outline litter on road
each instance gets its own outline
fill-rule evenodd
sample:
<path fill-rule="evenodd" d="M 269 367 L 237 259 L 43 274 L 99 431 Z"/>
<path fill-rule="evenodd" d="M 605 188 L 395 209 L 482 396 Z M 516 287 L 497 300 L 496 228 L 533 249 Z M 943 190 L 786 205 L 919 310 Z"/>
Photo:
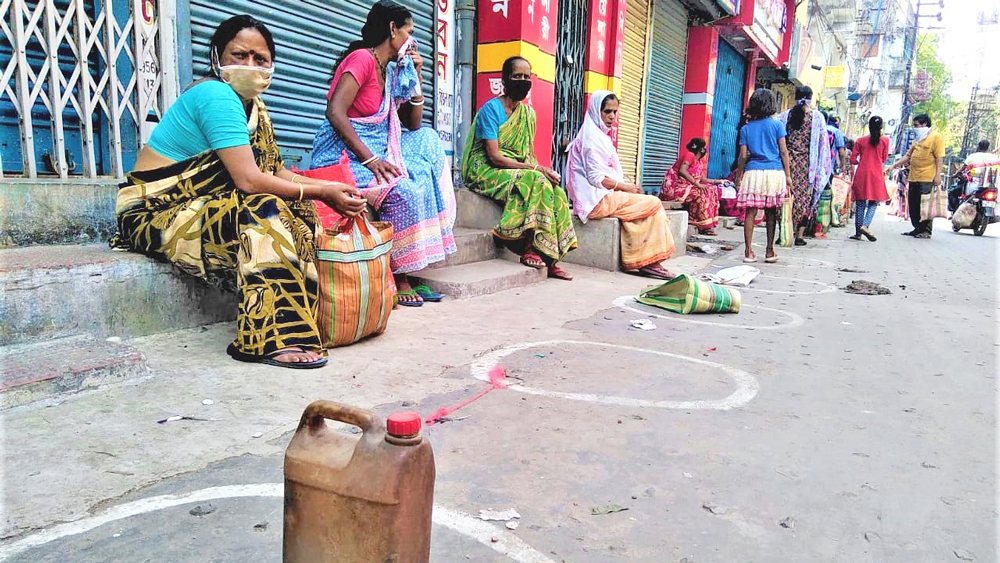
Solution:
<path fill-rule="evenodd" d="M 888 295 L 892 293 L 889 289 L 876 283 L 863 280 L 855 280 L 843 289 L 848 293 L 860 295 Z"/>
<path fill-rule="evenodd" d="M 511 508 L 506 510 L 480 509 L 478 519 L 486 521 L 508 521 L 522 518 L 516 509 Z"/>
<path fill-rule="evenodd" d="M 190 421 L 217 421 L 220 419 L 208 418 L 203 418 L 180 415 L 174 415 L 157 421 L 158 424 L 162 424 L 179 421 L 185 420 Z"/>
<path fill-rule="evenodd" d="M 634 328 L 646 331 L 651 331 L 656 329 L 656 325 L 651 321 L 647 319 L 637 319 L 630 322 L 631 326 Z"/>
<path fill-rule="evenodd" d="M 728 511 L 728 509 L 720 506 L 713 503 L 703 503 L 702 508 L 713 514 L 718 515 L 725 515 Z"/>
<path fill-rule="evenodd" d="M 699 275 L 699 279 L 714 283 L 742 287 L 748 287 L 756 277 L 760 275 L 761 271 L 757 268 L 750 266 L 744 265 L 726 268 L 714 273 L 704 273 Z"/>
<path fill-rule="evenodd" d="M 598 506 L 591 508 L 591 515 L 603 515 L 626 511 L 629 509 L 620 505 L 614 504 Z"/>

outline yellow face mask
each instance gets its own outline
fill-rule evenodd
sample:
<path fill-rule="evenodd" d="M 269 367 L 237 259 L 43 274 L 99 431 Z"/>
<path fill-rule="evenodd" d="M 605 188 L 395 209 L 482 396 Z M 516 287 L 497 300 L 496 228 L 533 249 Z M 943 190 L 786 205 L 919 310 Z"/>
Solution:
<path fill-rule="evenodd" d="M 258 96 L 268 89 L 271 83 L 271 78 L 275 67 L 267 68 L 244 65 L 220 65 L 217 56 L 213 56 L 213 67 L 217 76 L 224 82 L 230 85 L 242 100 L 250 100 Z"/>

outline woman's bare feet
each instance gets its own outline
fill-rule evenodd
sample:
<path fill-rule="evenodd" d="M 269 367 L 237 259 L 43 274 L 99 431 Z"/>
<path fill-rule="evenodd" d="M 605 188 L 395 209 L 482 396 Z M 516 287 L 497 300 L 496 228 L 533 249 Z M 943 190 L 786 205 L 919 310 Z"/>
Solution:
<path fill-rule="evenodd" d="M 288 347 L 274 352 L 270 357 L 277 362 L 286 363 L 310 363 L 320 360 L 324 357 L 317 352 L 305 351 L 297 347 Z"/>
<path fill-rule="evenodd" d="M 645 266 L 637 270 L 638 273 L 646 277 L 663 280 L 669 280 L 674 279 L 677 275 L 657 264 L 654 264 Z"/>

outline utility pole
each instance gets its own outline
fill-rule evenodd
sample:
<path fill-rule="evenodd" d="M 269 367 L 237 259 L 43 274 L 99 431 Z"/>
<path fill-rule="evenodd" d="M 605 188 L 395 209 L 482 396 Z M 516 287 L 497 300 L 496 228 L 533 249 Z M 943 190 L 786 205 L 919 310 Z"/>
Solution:
<path fill-rule="evenodd" d="M 907 62 L 903 96 L 901 107 L 900 128 L 900 134 L 897 140 L 897 144 L 896 151 L 900 152 L 904 137 L 903 132 L 909 128 L 910 116 L 914 104 L 910 102 L 912 73 L 917 57 L 918 46 L 917 44 L 920 25 L 921 11 L 921 7 L 931 5 L 935 5 L 943 9 L 944 7 L 944 0 L 939 0 L 936 2 L 917 2 L 914 18 L 914 22 L 911 29 L 910 40 L 912 47 L 912 54 Z M 940 22 L 941 16 L 940 12 L 935 16 Z"/>

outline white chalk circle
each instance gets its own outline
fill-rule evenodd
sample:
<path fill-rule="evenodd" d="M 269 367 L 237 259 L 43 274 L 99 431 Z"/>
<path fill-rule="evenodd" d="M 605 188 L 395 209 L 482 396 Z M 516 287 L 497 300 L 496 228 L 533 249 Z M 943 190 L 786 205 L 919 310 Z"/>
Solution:
<path fill-rule="evenodd" d="M 772 264 L 764 264 L 768 268 L 779 266 L 785 266 L 808 267 L 816 266 L 824 268 L 834 268 L 835 264 L 831 261 L 812 258 L 806 258 L 787 254 L 777 250 L 779 257 L 779 262 Z M 728 258 L 730 261 L 743 263 L 744 253 L 734 251 L 729 253 Z M 763 257 L 762 253 L 758 252 L 759 263 L 763 263 Z M 759 247 L 763 249 L 765 245 L 759 245 L 755 243 L 754 248 Z"/>
<path fill-rule="evenodd" d="M 112 507 L 103 513 L 59 525 L 0 546 L 0 561 L 4 561 L 23 552 L 63 538 L 87 532 L 109 523 L 159 510 L 200 502 L 223 499 L 255 497 L 284 497 L 284 483 L 263 483 L 213 487 L 178 495 L 164 495 L 137 500 Z M 507 530 L 459 512 L 435 505 L 433 509 L 433 523 L 467 536 L 519 563 L 555 563 L 554 561 L 531 547 Z"/>
<path fill-rule="evenodd" d="M 692 410 L 728 410 L 740 407 L 750 402 L 759 393 L 759 383 L 753 375 L 734 367 L 706 360 L 655 350 L 598 342 L 563 340 L 551 340 L 509 346 L 489 353 L 470 366 L 471 375 L 479 380 L 489 382 L 489 371 L 499 364 L 503 358 L 517 352 L 530 348 L 565 345 L 594 346 L 652 354 L 681 360 L 718 369 L 730 376 L 736 384 L 737 388 L 733 393 L 723 399 L 688 401 L 652 400 L 618 396 L 561 392 L 520 385 L 509 385 L 508 389 L 527 394 L 614 406 Z"/>
<path fill-rule="evenodd" d="M 775 312 L 790 318 L 790 322 L 778 325 L 764 326 L 753 326 L 695 319 L 690 315 L 683 315 L 674 313 L 662 314 L 649 310 L 638 309 L 635 305 L 639 304 L 634 296 L 623 296 L 613 300 L 613 305 L 632 312 L 640 314 L 677 322 L 709 326 L 747 330 L 782 330 L 794 328 L 804 325 L 805 321 L 803 317 L 793 312 L 755 305 L 741 305 L 741 310 L 749 308 L 758 310 Z"/>
<path fill-rule="evenodd" d="M 762 274 L 757 277 L 791 281 L 819 286 L 823 286 L 821 290 L 815 291 L 800 291 L 778 290 L 766 289 L 752 286 L 753 284 L 747 287 L 733 287 L 739 291 L 752 291 L 775 294 L 796 295 L 817 295 L 837 292 L 838 288 L 834 285 L 829 283 L 792 277 L 769 275 L 771 274 Z"/>

